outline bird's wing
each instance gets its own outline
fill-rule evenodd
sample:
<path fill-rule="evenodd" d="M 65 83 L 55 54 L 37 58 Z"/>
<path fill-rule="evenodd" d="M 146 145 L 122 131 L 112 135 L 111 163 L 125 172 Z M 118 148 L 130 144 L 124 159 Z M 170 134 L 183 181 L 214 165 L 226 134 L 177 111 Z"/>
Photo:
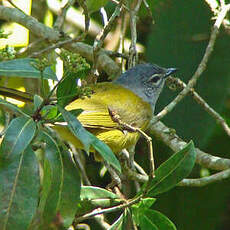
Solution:
<path fill-rule="evenodd" d="M 95 91 L 90 97 L 86 97 L 83 99 L 78 99 L 72 102 L 68 105 L 66 107 L 67 111 L 68 110 L 82 109 L 83 111 L 78 117 L 78 119 L 82 124 L 85 127 L 91 128 L 110 129 L 118 128 L 119 124 L 113 121 L 110 115 L 109 111 L 109 107 L 107 103 L 104 99 L 105 96 L 101 91 L 99 92 L 98 93 L 96 88 Z M 107 94 L 106 94 L 107 97 L 109 95 Z"/>
<path fill-rule="evenodd" d="M 99 83 L 93 86 L 92 88 L 94 92 L 90 97 L 86 97 L 83 99 L 78 99 L 70 103 L 66 108 L 68 110 L 83 109 L 83 111 L 78 117 L 79 121 L 86 127 L 93 128 L 109 129 L 113 129 L 120 128 L 119 123 L 115 121 L 114 116 L 110 114 L 118 115 L 121 121 L 136 127 L 145 127 L 150 119 L 152 112 L 151 106 L 147 103 L 142 101 L 142 99 L 135 95 L 132 91 L 121 86 L 117 84 L 106 82 L 108 83 Z"/>

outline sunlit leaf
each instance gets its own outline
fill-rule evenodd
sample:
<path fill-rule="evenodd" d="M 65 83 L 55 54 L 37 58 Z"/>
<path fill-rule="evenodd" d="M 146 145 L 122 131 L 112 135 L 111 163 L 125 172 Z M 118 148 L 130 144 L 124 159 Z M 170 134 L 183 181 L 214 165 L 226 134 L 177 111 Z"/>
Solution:
<path fill-rule="evenodd" d="M 109 191 L 105 189 L 99 187 L 93 186 L 82 186 L 81 191 L 80 197 L 82 200 L 85 199 L 92 199 L 107 198 L 116 199 L 114 198 L 119 198 L 116 194 Z"/>
<path fill-rule="evenodd" d="M 15 105 L 0 98 L 0 105 L 6 106 L 8 108 L 14 112 L 18 113 L 25 116 L 29 117 L 29 115 L 28 115 L 21 110 L 20 108 Z"/>
<path fill-rule="evenodd" d="M 12 77 L 34 78 L 41 78 L 41 74 L 40 71 L 33 66 L 33 63 L 36 63 L 36 59 L 28 58 L 20 58 L 22 59 L 17 59 L 6 61 L 4 61 L 0 62 L 0 74 L 1 76 Z M 46 67 L 44 71 L 43 72 L 43 77 L 44 79 L 48 79 L 57 80 L 56 74 L 52 71 L 50 67 Z"/>

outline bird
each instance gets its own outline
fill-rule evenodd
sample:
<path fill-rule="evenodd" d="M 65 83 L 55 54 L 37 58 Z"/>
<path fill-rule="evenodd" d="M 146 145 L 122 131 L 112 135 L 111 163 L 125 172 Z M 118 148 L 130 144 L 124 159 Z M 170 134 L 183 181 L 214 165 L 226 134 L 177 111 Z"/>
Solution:
<path fill-rule="evenodd" d="M 147 129 L 154 114 L 155 106 L 160 94 L 162 91 L 166 78 L 178 70 L 175 68 L 164 68 L 155 64 L 145 63 L 143 64 L 139 64 L 123 73 L 115 80 L 111 82 L 104 82 L 91 85 L 92 93 L 89 97 L 79 98 L 68 104 L 65 108 L 68 111 L 79 109 L 84 110 L 77 118 L 85 128 L 110 147 L 112 151 L 116 154 L 120 152 L 124 149 L 128 149 L 136 144 L 141 134 L 132 130 L 121 124 L 126 124 L 130 127 L 137 128 L 144 132 Z M 53 127 L 59 134 L 61 138 L 72 143 L 77 149 L 84 149 L 83 145 L 71 132 L 66 125 L 57 124 Z"/>

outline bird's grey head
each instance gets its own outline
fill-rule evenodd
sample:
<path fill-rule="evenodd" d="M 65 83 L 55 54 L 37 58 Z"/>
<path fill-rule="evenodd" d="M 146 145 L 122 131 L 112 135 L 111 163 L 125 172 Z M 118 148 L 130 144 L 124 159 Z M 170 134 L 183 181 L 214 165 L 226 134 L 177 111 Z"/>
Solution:
<path fill-rule="evenodd" d="M 119 84 L 129 89 L 134 93 L 140 97 L 145 101 L 151 104 L 153 110 L 154 112 L 155 105 L 158 98 L 163 88 L 166 78 L 170 75 L 176 71 L 176 68 L 163 68 L 156 65 L 147 63 L 148 64 L 140 64 L 130 69 L 124 73 L 116 80 L 115 79 L 115 83 Z"/>

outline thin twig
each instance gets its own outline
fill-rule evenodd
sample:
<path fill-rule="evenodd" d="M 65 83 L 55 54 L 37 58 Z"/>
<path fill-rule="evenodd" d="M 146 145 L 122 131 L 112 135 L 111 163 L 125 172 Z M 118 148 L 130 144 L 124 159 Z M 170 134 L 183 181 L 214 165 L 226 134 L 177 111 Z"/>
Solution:
<path fill-rule="evenodd" d="M 62 41 L 58 42 L 55 44 L 49 46 L 45 48 L 44 49 L 37 52 L 35 52 L 28 56 L 29 57 L 36 57 L 40 56 L 45 53 L 49 52 L 57 48 L 60 48 L 66 45 L 77 42 L 81 41 L 84 37 L 83 33 L 82 35 L 78 36 L 79 37 L 69 39 Z"/>
<path fill-rule="evenodd" d="M 184 148 L 187 144 L 187 143 L 180 138 L 176 133 L 174 129 L 173 131 L 162 123 L 160 121 L 155 124 L 151 126 L 149 130 L 151 134 L 158 138 L 162 141 L 170 148 L 175 152 L 179 151 Z M 230 169 L 230 159 L 213 156 L 200 150 L 200 149 L 196 148 L 197 155 L 196 162 L 198 164 L 206 168 L 223 171 L 222 170 Z"/>
<path fill-rule="evenodd" d="M 140 196 L 135 199 L 128 201 L 124 204 L 118 205 L 110 208 L 100 209 L 101 210 L 96 209 L 91 212 L 79 217 L 75 218 L 75 219 L 74 223 L 76 224 L 83 221 L 83 220 L 91 218 L 97 215 L 109 213 L 121 210 L 122 209 L 129 207 L 134 204 L 139 202 L 140 201 L 142 197 Z"/>
<path fill-rule="evenodd" d="M 91 184 L 91 183 L 88 177 L 84 166 L 79 153 L 75 148 L 75 146 L 71 143 L 69 141 L 68 145 L 69 145 L 77 164 L 81 172 L 83 178 L 83 182 L 84 181 L 86 185 L 90 186 Z"/>
<path fill-rule="evenodd" d="M 96 70 L 97 66 L 98 53 L 99 51 L 102 47 L 104 41 L 106 37 L 111 30 L 114 23 L 117 17 L 119 17 L 121 10 L 122 7 L 120 6 L 122 5 L 124 0 L 120 0 L 119 4 L 116 7 L 113 13 L 108 22 L 104 27 L 102 31 L 96 36 L 93 47 L 93 67 L 93 71 Z"/>
<path fill-rule="evenodd" d="M 217 173 L 210 176 L 205 177 L 197 179 L 183 179 L 178 185 L 178 186 L 182 186 L 199 187 L 205 186 L 207 185 L 216 182 L 221 181 L 230 177 L 230 169 L 228 169 Z"/>
<path fill-rule="evenodd" d="M 137 2 L 136 6 L 132 9 L 130 11 L 130 22 L 131 40 L 131 44 L 129 49 L 129 53 L 128 68 L 135 66 L 138 61 L 138 54 L 136 48 L 137 39 L 136 22 L 137 14 L 141 5 L 142 1 L 143 0 L 137 0 Z"/>
<path fill-rule="evenodd" d="M 218 124 L 220 124 L 228 136 L 230 136 L 230 128 L 223 117 L 212 108 L 211 109 L 210 105 L 196 92 L 192 87 L 189 92 L 197 103 L 215 119 Z M 177 78 L 169 77 L 169 79 L 168 80 L 183 89 L 186 88 L 186 84 L 181 80 Z"/>
<path fill-rule="evenodd" d="M 22 10 L 15 4 L 14 3 L 12 0 L 7 0 L 13 7 L 17 9 L 23 13 L 26 13 Z"/>
<path fill-rule="evenodd" d="M 30 32 L 37 36 L 46 40 L 47 41 L 54 43 L 58 42 L 61 39 L 59 38 L 63 39 L 63 34 L 37 21 L 34 17 L 27 15 L 23 13 L 17 9 L 3 6 L 0 5 L 0 19 L 2 19 L 8 21 L 13 21 L 22 25 L 28 29 L 30 30 Z M 117 76 L 121 73 L 119 66 L 107 55 L 102 51 L 100 53 L 99 51 L 98 64 L 99 68 L 103 69 L 109 76 Z M 64 45 L 64 48 L 71 51 L 72 52 L 76 52 L 91 61 L 93 60 L 93 47 L 84 43 L 79 42 L 77 43 L 68 43 Z"/>
<path fill-rule="evenodd" d="M 83 9 L 83 13 L 85 16 L 85 34 L 87 34 L 89 30 L 90 20 L 89 12 L 87 7 L 86 2 L 85 0 L 78 0 L 78 2 L 82 8 Z"/>
<path fill-rule="evenodd" d="M 219 27 L 220 29 L 221 24 L 230 8 L 230 4 L 229 4 L 225 6 L 224 6 L 219 13 L 217 18 L 214 24 L 210 38 L 208 45 L 207 45 L 205 53 L 196 71 L 190 80 L 187 85 L 174 100 L 167 105 L 164 109 L 153 118 L 151 122 L 154 123 L 158 121 L 162 118 L 168 113 L 173 110 L 176 105 L 189 93 L 190 89 L 194 87 L 198 79 L 204 71 L 206 68 L 207 63 L 211 54 L 213 50 L 216 39 L 219 32 Z"/>
<path fill-rule="evenodd" d="M 198 187 L 206 186 L 206 185 L 220 181 L 221 181 L 230 177 L 230 169 L 228 169 L 214 174 L 210 176 L 205 177 L 196 179 L 184 179 L 177 185 L 179 186 Z M 145 176 L 137 173 L 129 168 L 126 167 L 125 172 L 128 178 L 139 182 L 144 183 L 149 181 L 149 178 L 146 174 Z"/>
<path fill-rule="evenodd" d="M 147 141 L 149 150 L 150 170 L 150 173 L 149 173 L 151 177 L 154 177 L 154 172 L 155 168 L 154 163 L 153 151 L 152 142 L 152 138 L 149 136 L 143 131 L 140 128 L 134 127 L 133 126 L 126 123 L 121 120 L 120 117 L 116 112 L 109 110 L 110 115 L 114 122 L 116 122 L 122 126 L 125 130 L 128 130 L 132 132 L 137 132 L 141 134 Z"/>
<path fill-rule="evenodd" d="M 72 0 L 68 0 L 65 5 L 61 8 L 61 12 L 59 16 L 57 18 L 54 24 L 54 28 L 60 30 L 62 30 L 65 20 L 66 14 L 68 10 L 72 4 L 73 2 Z"/>

